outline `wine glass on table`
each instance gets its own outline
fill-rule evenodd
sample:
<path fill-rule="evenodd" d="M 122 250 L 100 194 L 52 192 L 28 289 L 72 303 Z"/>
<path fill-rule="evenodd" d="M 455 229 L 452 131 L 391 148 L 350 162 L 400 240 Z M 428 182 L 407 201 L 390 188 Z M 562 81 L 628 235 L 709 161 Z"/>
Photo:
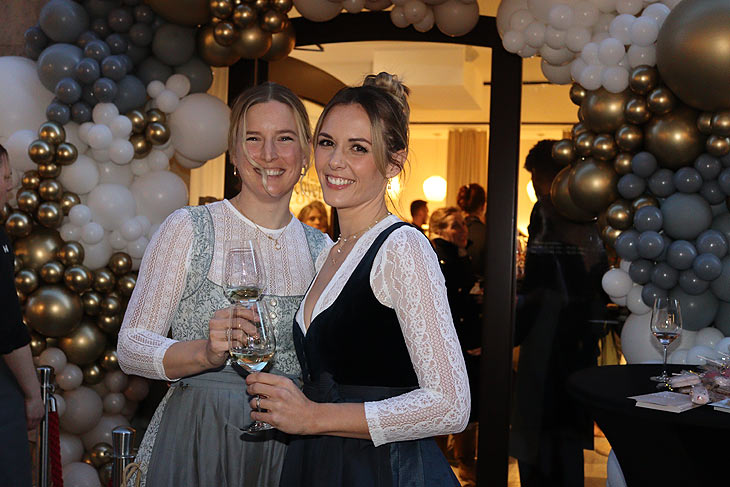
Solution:
<path fill-rule="evenodd" d="M 668 297 L 659 297 L 655 299 L 652 309 L 650 325 L 652 333 L 663 347 L 663 371 L 661 375 L 650 377 L 652 381 L 663 383 L 667 383 L 670 378 L 667 373 L 667 350 L 669 345 L 680 336 L 682 328 L 682 320 L 679 302 L 677 299 Z"/>
<path fill-rule="evenodd" d="M 223 282 L 226 296 L 232 304 L 230 326 L 227 333 L 229 353 L 233 362 L 250 373 L 259 372 L 264 369 L 273 358 L 275 353 L 275 336 L 265 304 L 261 299 L 265 286 L 265 276 L 257 246 L 254 241 L 247 240 L 239 242 L 232 242 L 227 245 L 224 260 Z M 240 327 L 237 312 L 239 308 L 251 309 L 258 318 L 251 323 L 256 332 L 248 329 L 246 334 Z M 274 428 L 265 422 L 256 421 L 243 430 L 246 432 L 256 432 Z M 257 403 L 261 400 L 257 395 Z"/>

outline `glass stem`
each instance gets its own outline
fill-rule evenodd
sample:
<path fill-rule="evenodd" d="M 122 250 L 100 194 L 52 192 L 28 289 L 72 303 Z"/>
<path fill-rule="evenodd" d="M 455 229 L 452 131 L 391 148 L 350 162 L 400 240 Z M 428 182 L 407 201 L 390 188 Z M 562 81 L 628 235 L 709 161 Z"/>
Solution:
<path fill-rule="evenodd" d="M 663 370 L 662 377 L 667 377 L 667 349 L 668 349 L 667 345 L 663 345 Z"/>

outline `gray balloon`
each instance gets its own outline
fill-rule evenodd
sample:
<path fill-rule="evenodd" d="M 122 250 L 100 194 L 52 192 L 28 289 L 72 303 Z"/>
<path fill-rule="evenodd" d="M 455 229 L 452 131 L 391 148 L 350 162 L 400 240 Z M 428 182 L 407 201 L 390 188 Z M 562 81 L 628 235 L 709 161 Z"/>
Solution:
<path fill-rule="evenodd" d="M 719 305 L 718 299 L 709 291 L 696 295 L 692 295 L 685 292 L 678 286 L 669 292 L 669 296 L 673 298 L 678 299 L 682 315 L 683 328 L 692 331 L 696 331 L 709 325 L 714 321 Z"/>
<path fill-rule="evenodd" d="M 726 196 L 723 191 L 722 191 L 718 182 L 714 180 L 710 180 L 704 182 L 701 188 L 699 194 L 707 200 L 710 205 L 717 205 L 725 201 Z"/>
<path fill-rule="evenodd" d="M 617 184 L 617 189 L 620 195 L 624 198 L 632 200 L 640 196 L 646 188 L 646 183 L 644 179 L 632 173 L 622 175 Z"/>
<path fill-rule="evenodd" d="M 157 58 L 164 63 L 170 66 L 177 66 L 189 61 L 195 52 L 196 41 L 193 29 L 169 23 L 159 27 L 155 33 L 152 45 L 152 51 Z"/>
<path fill-rule="evenodd" d="M 72 76 L 76 65 L 83 55 L 81 49 L 74 45 L 61 43 L 49 45 L 40 55 L 37 62 L 37 71 L 40 82 L 50 91 L 53 92 L 57 83 L 63 78 Z"/>
<path fill-rule="evenodd" d="M 659 231 L 662 227 L 663 220 L 661 211 L 659 208 L 652 206 L 645 206 L 638 209 L 635 213 L 633 222 L 634 226 L 639 232 L 650 231 Z"/>
<path fill-rule="evenodd" d="M 728 248 L 728 244 L 726 239 L 719 231 L 710 229 L 703 232 L 697 237 L 696 244 L 697 251 L 701 254 L 708 253 L 712 254 L 721 259 L 727 254 Z"/>
<path fill-rule="evenodd" d="M 35 50 L 41 51 L 48 45 L 48 38 L 40 27 L 36 26 L 32 26 L 26 30 L 24 34 L 24 40 L 25 46 L 29 46 Z"/>
<path fill-rule="evenodd" d="M 150 49 L 147 47 L 141 47 L 130 43 L 127 50 L 126 55 L 131 59 L 134 66 L 141 64 L 145 59 L 149 57 L 150 53 Z"/>
<path fill-rule="evenodd" d="M 643 285 L 651 281 L 654 266 L 652 262 L 646 259 L 639 259 L 634 261 L 630 264 L 628 273 L 634 283 Z"/>
<path fill-rule="evenodd" d="M 101 17 L 106 18 L 109 13 L 110 12 L 121 5 L 121 0 L 85 0 L 84 5 L 87 10 L 92 17 Z"/>
<path fill-rule="evenodd" d="M 730 301 L 730 256 L 726 256 L 721 260 L 722 264 L 722 268 L 720 276 L 715 279 L 710 285 L 712 292 L 720 299 L 724 301 Z"/>
<path fill-rule="evenodd" d="M 121 54 L 126 53 L 129 43 L 125 36 L 121 34 L 117 33 L 113 33 L 108 36 L 104 39 L 110 47 L 110 49 L 112 54 Z"/>
<path fill-rule="evenodd" d="M 616 240 L 614 247 L 620 258 L 625 260 L 632 261 L 639 259 L 638 244 L 639 232 L 633 229 L 629 229 L 621 233 Z"/>
<path fill-rule="evenodd" d="M 706 292 L 710 285 L 709 282 L 701 279 L 696 275 L 692 269 L 680 271 L 679 278 L 679 285 L 682 290 L 691 295 L 696 295 Z"/>
<path fill-rule="evenodd" d="M 212 68 L 195 55 L 187 62 L 174 68 L 175 72 L 185 75 L 190 81 L 191 86 L 190 93 L 205 93 L 211 87 L 213 80 Z"/>
<path fill-rule="evenodd" d="M 66 43 L 73 43 L 89 26 L 89 17 L 86 11 L 82 6 L 75 2 L 70 0 L 51 0 L 43 6 L 39 15 L 39 23 L 41 28 L 47 36 L 55 42 Z"/>
<path fill-rule="evenodd" d="M 71 120 L 79 124 L 92 120 L 92 114 L 91 107 L 87 103 L 83 101 L 79 101 L 71 106 Z"/>
<path fill-rule="evenodd" d="M 101 76 L 101 69 L 99 64 L 95 59 L 89 58 L 83 58 L 75 65 L 75 77 L 79 82 L 87 84 L 93 83 L 95 81 Z"/>
<path fill-rule="evenodd" d="M 134 22 L 134 18 L 131 9 L 125 8 L 118 8 L 113 10 L 108 14 L 107 21 L 112 30 L 119 33 L 125 33 L 129 31 Z"/>
<path fill-rule="evenodd" d="M 669 238 L 669 237 L 662 233 L 661 235 L 662 237 L 664 242 L 663 249 L 660 255 L 655 258 L 655 261 L 660 262 L 661 262 L 665 261 L 668 253 L 668 250 L 670 246 L 673 242 L 673 240 Z"/>
<path fill-rule="evenodd" d="M 723 167 L 730 167 L 730 153 L 723 156 L 720 159 L 721 164 L 722 162 Z"/>
<path fill-rule="evenodd" d="M 641 295 L 644 302 L 647 306 L 652 307 L 657 297 L 665 297 L 669 294 L 666 290 L 662 289 L 651 283 L 647 283 L 642 289 Z"/>
<path fill-rule="evenodd" d="M 725 202 L 715 205 L 711 205 L 711 207 L 713 218 L 718 215 L 728 212 L 728 208 Z"/>
<path fill-rule="evenodd" d="M 661 208 L 663 219 L 663 228 L 668 235 L 674 239 L 685 239 L 690 240 L 695 238 L 703 231 L 710 227 L 712 220 L 712 213 L 708 202 L 703 198 L 696 194 L 691 194 L 675 193 L 667 198 L 662 204 Z"/>
<path fill-rule="evenodd" d="M 77 81 L 72 78 L 62 78 L 57 84 L 55 90 L 56 97 L 63 103 L 68 104 L 72 104 L 78 101 L 81 97 L 82 89 L 81 91 L 81 86 Z"/>
<path fill-rule="evenodd" d="M 134 17 L 136 21 L 142 23 L 151 24 L 154 20 L 156 16 L 153 10 L 149 6 L 145 5 L 141 5 L 134 7 L 133 12 Z"/>
<path fill-rule="evenodd" d="M 24 45 L 23 48 L 23 56 L 33 60 L 36 62 L 42 52 L 42 49 L 38 49 L 34 48 L 33 47 L 28 45 Z"/>
<path fill-rule="evenodd" d="M 107 56 L 111 55 L 111 50 L 108 44 L 104 41 L 100 39 L 89 41 L 84 48 L 84 56 L 95 60 L 98 62 L 102 62 Z"/>
<path fill-rule="evenodd" d="M 721 301 L 715 318 L 714 325 L 717 328 L 722 331 L 725 336 L 730 336 L 730 303 L 725 302 Z"/>
<path fill-rule="evenodd" d="M 674 175 L 673 181 L 677 190 L 684 193 L 694 193 L 700 190 L 703 180 L 699 172 L 695 169 L 691 167 L 681 167 Z"/>
<path fill-rule="evenodd" d="M 90 106 L 95 106 L 98 101 L 95 96 L 93 90 L 93 84 L 89 85 L 84 85 L 82 88 L 82 100 Z"/>
<path fill-rule="evenodd" d="M 667 263 L 678 270 L 683 270 L 691 268 L 693 262 L 698 254 L 695 247 L 691 242 L 684 240 L 676 240 L 669 246 L 666 258 Z"/>
<path fill-rule="evenodd" d="M 140 80 L 146 85 L 155 79 L 165 83 L 169 76 L 173 74 L 172 68 L 163 63 L 152 55 L 138 65 L 136 73 Z"/>
<path fill-rule="evenodd" d="M 632 157 L 631 164 L 632 172 L 638 176 L 644 178 L 648 178 L 658 169 L 658 163 L 654 155 L 649 152 L 644 151 L 636 154 Z"/>
<path fill-rule="evenodd" d="M 133 109 L 142 107 L 145 103 L 147 94 L 144 84 L 136 77 L 131 75 L 127 75 L 117 84 L 118 88 L 118 93 L 113 101 L 120 113 L 126 113 Z"/>
<path fill-rule="evenodd" d="M 98 35 L 94 32 L 90 30 L 83 32 L 76 40 L 76 45 L 82 49 L 84 49 L 86 45 L 90 41 L 99 39 Z"/>
<path fill-rule="evenodd" d="M 638 250 L 640 257 L 647 259 L 653 259 L 657 257 L 661 254 L 664 247 L 664 241 L 661 235 L 655 231 L 646 231 L 641 233 L 638 239 Z"/>
<path fill-rule="evenodd" d="M 717 179 L 718 184 L 719 184 L 721 189 L 725 195 L 730 195 L 730 168 L 724 168 L 720 173 Z"/>
<path fill-rule="evenodd" d="M 678 282 L 679 272 L 675 269 L 666 263 L 662 262 L 657 265 L 652 272 L 651 281 L 658 287 L 665 290 L 668 290 L 676 286 Z"/>
<path fill-rule="evenodd" d="M 106 38 L 112 32 L 105 18 L 94 18 L 91 22 L 90 26 L 91 30 L 95 32 L 100 38 Z"/>
<path fill-rule="evenodd" d="M 105 58 L 101 63 L 101 72 L 103 76 L 117 82 L 127 75 L 127 64 L 125 60 L 116 55 L 112 55 Z"/>
<path fill-rule="evenodd" d="M 705 253 L 700 255 L 694 260 L 692 268 L 696 275 L 701 279 L 708 281 L 712 281 L 721 275 L 722 265 L 720 258 L 715 255 L 709 253 Z"/>
<path fill-rule="evenodd" d="M 711 229 L 719 231 L 725 238 L 726 241 L 730 243 L 730 213 L 723 213 L 714 217 L 712 222 Z"/>
<path fill-rule="evenodd" d="M 64 125 L 70 121 L 70 107 L 56 99 L 54 99 L 48 106 L 46 110 L 46 116 L 48 120 Z"/>
<path fill-rule="evenodd" d="M 675 188 L 673 180 L 674 173 L 671 170 L 663 168 L 653 173 L 648 180 L 648 186 L 650 190 L 655 196 L 664 198 L 669 196 L 675 192 Z"/>
<path fill-rule="evenodd" d="M 702 154 L 695 160 L 694 167 L 700 174 L 705 181 L 716 179 L 722 170 L 722 163 L 716 158 L 708 154 Z"/>
<path fill-rule="evenodd" d="M 154 34 L 150 25 L 143 23 L 136 23 L 130 28 L 129 32 L 129 36 L 131 43 L 141 47 L 148 46 L 152 41 Z"/>
<path fill-rule="evenodd" d="M 118 89 L 117 84 L 113 80 L 106 78 L 99 78 L 93 85 L 93 92 L 94 96 L 98 102 L 105 103 L 109 103 L 113 101 L 117 95 Z"/>

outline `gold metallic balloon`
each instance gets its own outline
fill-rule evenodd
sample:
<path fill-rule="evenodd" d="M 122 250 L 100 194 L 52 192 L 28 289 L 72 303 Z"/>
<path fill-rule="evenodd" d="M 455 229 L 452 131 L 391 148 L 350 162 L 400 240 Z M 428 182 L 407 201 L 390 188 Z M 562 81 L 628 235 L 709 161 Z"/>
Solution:
<path fill-rule="evenodd" d="M 292 23 L 287 20 L 282 31 L 272 34 L 272 42 L 271 46 L 263 59 L 271 62 L 280 60 L 286 58 L 295 46 L 296 40 L 295 30 Z"/>
<path fill-rule="evenodd" d="M 78 155 L 78 151 L 76 147 L 72 144 L 68 142 L 63 142 L 57 146 L 56 151 L 56 156 L 55 160 L 57 164 L 64 166 L 69 165 L 76 161 Z"/>
<path fill-rule="evenodd" d="M 645 95 L 655 88 L 659 82 L 659 74 L 655 68 L 647 65 L 643 65 L 635 68 L 630 72 L 629 81 L 629 86 L 632 91 L 640 95 Z"/>
<path fill-rule="evenodd" d="M 125 115 L 132 121 L 133 134 L 143 134 L 147 123 L 146 116 L 144 112 L 140 110 L 132 110 Z"/>
<path fill-rule="evenodd" d="M 592 131 L 596 133 L 609 133 L 613 132 L 620 126 L 625 123 L 625 117 L 624 112 L 626 104 L 631 95 L 629 90 L 619 93 L 611 93 L 602 88 L 601 89 L 588 92 L 581 106 L 581 110 L 584 117 L 584 124 Z"/>
<path fill-rule="evenodd" d="M 691 164 L 702 151 L 705 144 L 705 137 L 699 131 L 696 124 L 697 118 L 697 112 L 685 106 L 681 106 L 666 115 L 656 116 L 645 126 L 644 147 L 657 158 L 661 166 L 674 170 L 680 167 Z"/>
<path fill-rule="evenodd" d="M 170 136 L 170 132 L 168 128 L 164 123 L 158 122 L 152 122 L 147 125 L 145 132 L 145 137 L 151 144 L 156 145 L 160 145 L 165 144 L 169 140 Z"/>
<path fill-rule="evenodd" d="M 100 313 L 101 316 L 111 316 L 119 314 L 122 310 L 122 304 L 121 300 L 119 296 L 111 293 L 102 298 Z"/>
<path fill-rule="evenodd" d="M 639 150 L 643 143 L 643 130 L 636 125 L 630 124 L 625 124 L 616 131 L 615 140 L 617 145 L 620 150 L 630 152 L 635 152 Z"/>
<path fill-rule="evenodd" d="M 581 134 L 583 134 L 590 131 L 583 122 L 577 122 L 570 130 L 570 138 L 574 140 Z"/>
<path fill-rule="evenodd" d="M 107 293 L 113 290 L 115 286 L 116 282 L 115 276 L 108 268 L 102 268 L 97 270 L 93 272 L 94 278 L 93 288 L 97 291 L 101 293 Z"/>
<path fill-rule="evenodd" d="M 719 136 L 713 134 L 708 137 L 706 143 L 706 151 L 711 155 L 715 157 L 721 157 L 727 155 L 730 151 L 730 141 L 727 137 L 723 137 Z"/>
<path fill-rule="evenodd" d="M 210 10 L 212 15 L 217 18 L 222 19 L 226 19 L 233 11 L 233 0 L 210 0 Z"/>
<path fill-rule="evenodd" d="M 580 106 L 588 93 L 587 90 L 577 83 L 573 83 L 570 88 L 569 96 L 572 102 L 576 105 Z"/>
<path fill-rule="evenodd" d="M 592 132 L 586 132 L 577 136 L 574 140 L 575 152 L 578 156 L 582 157 L 586 157 L 590 155 L 592 149 L 595 136 Z"/>
<path fill-rule="evenodd" d="M 15 285 L 18 290 L 27 295 L 35 291 L 38 287 L 40 283 L 39 277 L 35 270 L 31 269 L 22 269 L 15 274 Z"/>
<path fill-rule="evenodd" d="M 632 170 L 631 166 L 632 154 L 628 153 L 619 153 L 615 158 L 613 166 L 615 171 L 620 175 L 624 175 L 630 173 Z"/>
<path fill-rule="evenodd" d="M 94 385 L 99 383 L 104 379 L 105 372 L 98 364 L 94 363 L 88 365 L 82 369 L 83 375 L 83 380 L 85 384 Z M 94 450 L 92 450 L 92 461 L 94 461 Z"/>
<path fill-rule="evenodd" d="M 272 8 L 280 12 L 285 13 L 289 12 L 293 6 L 293 0 L 271 0 L 271 4 Z"/>
<path fill-rule="evenodd" d="M 670 112 L 676 105 L 676 98 L 671 91 L 667 87 L 662 85 L 655 88 L 647 95 L 647 106 L 650 111 L 655 114 L 660 115 Z"/>
<path fill-rule="evenodd" d="M 175 24 L 193 27 L 204 23 L 209 19 L 210 15 L 209 0 L 146 0 L 145 3 L 149 5 L 154 11 L 166 20 Z"/>
<path fill-rule="evenodd" d="M 595 159 L 602 161 L 606 161 L 614 159 L 618 152 L 618 148 L 613 136 L 610 134 L 599 134 L 594 137 L 591 154 Z"/>
<path fill-rule="evenodd" d="M 38 271 L 43 264 L 54 259 L 57 251 L 63 244 L 63 241 L 56 230 L 40 227 L 28 236 L 20 240 L 14 241 L 14 248 L 16 256 L 20 257 L 25 267 L 28 267 Z"/>
<path fill-rule="evenodd" d="M 697 116 L 697 127 L 700 132 L 705 135 L 709 135 L 712 134 L 712 125 L 713 113 L 708 112 L 704 112 Z"/>
<path fill-rule="evenodd" d="M 4 225 L 7 219 L 7 218 L 12 211 L 12 207 L 7 203 L 6 203 L 0 206 L 0 224 Z"/>
<path fill-rule="evenodd" d="M 98 473 L 100 481 L 102 486 L 112 485 L 113 475 L 113 462 L 111 462 L 103 465 L 98 469 Z"/>
<path fill-rule="evenodd" d="M 40 140 L 34 140 L 28 147 L 28 154 L 31 160 L 37 164 L 47 164 L 54 161 L 55 153 L 55 147 L 50 143 Z"/>
<path fill-rule="evenodd" d="M 146 118 L 148 124 L 157 122 L 158 123 L 166 123 L 167 119 L 166 114 L 162 111 L 156 108 L 152 108 L 146 112 Z"/>
<path fill-rule="evenodd" d="M 38 132 L 39 139 L 53 145 L 61 144 L 65 140 L 66 136 L 65 130 L 61 124 L 51 121 L 47 121 L 40 125 Z"/>
<path fill-rule="evenodd" d="M 270 0 L 253 0 L 249 2 L 258 12 L 265 12 L 265 11 L 270 9 L 271 8 L 271 4 Z"/>
<path fill-rule="evenodd" d="M 108 371 L 113 371 L 120 369 L 117 356 L 116 349 L 112 348 L 108 348 L 103 354 L 99 362 L 102 368 Z"/>
<path fill-rule="evenodd" d="M 113 315 L 99 315 L 97 323 L 98 327 L 106 333 L 112 335 L 116 335 L 121 327 L 122 319 L 121 315 L 117 314 Z"/>
<path fill-rule="evenodd" d="M 31 332 L 31 336 L 30 345 L 32 356 L 36 357 L 40 355 L 46 348 L 46 339 L 41 335 L 35 332 Z"/>
<path fill-rule="evenodd" d="M 42 281 L 48 284 L 55 284 L 60 283 L 63 279 L 64 270 L 64 266 L 60 262 L 56 261 L 49 261 L 44 264 L 40 269 L 39 274 Z"/>
<path fill-rule="evenodd" d="M 127 298 L 130 297 L 133 291 L 136 284 L 136 276 L 133 274 L 128 274 L 118 279 L 117 285 L 117 289 L 122 296 Z"/>
<path fill-rule="evenodd" d="M 611 225 L 605 226 L 601 232 L 601 236 L 604 243 L 611 248 L 613 248 L 618 237 L 624 231 L 619 229 L 614 228 Z"/>
<path fill-rule="evenodd" d="M 591 159 L 587 159 L 577 163 L 572 167 L 569 178 L 569 190 L 572 201 L 579 207 L 589 212 L 596 214 L 606 209 L 608 205 L 618 198 L 617 187 L 618 176 L 612 166 L 604 162 Z"/>
<path fill-rule="evenodd" d="M 233 14 L 232 19 L 235 25 L 240 29 L 244 29 L 255 23 L 258 15 L 256 10 L 252 6 L 244 4 L 240 4 L 235 7 Z"/>
<path fill-rule="evenodd" d="M 67 191 L 63 193 L 60 200 L 60 204 L 63 211 L 64 215 L 68 215 L 68 213 L 72 207 L 76 205 L 81 203 L 79 196 L 75 193 Z"/>
<path fill-rule="evenodd" d="M 130 137 L 130 142 L 132 143 L 134 150 L 134 159 L 141 159 L 147 156 L 152 150 L 152 146 L 146 138 L 144 134 L 135 134 Z"/>
<path fill-rule="evenodd" d="M 266 54 L 270 47 L 272 42 L 272 38 L 271 33 L 263 30 L 256 23 L 241 31 L 239 36 L 232 46 L 233 50 L 241 57 L 247 59 L 257 59 Z"/>
<path fill-rule="evenodd" d="M 33 220 L 30 215 L 20 210 L 15 210 L 10 213 L 6 219 L 5 224 L 5 228 L 8 234 L 14 238 L 23 238 L 29 236 L 33 229 Z"/>
<path fill-rule="evenodd" d="M 49 348 L 58 348 L 58 338 L 54 337 L 47 337 L 46 340 L 46 346 Z"/>
<path fill-rule="evenodd" d="M 82 300 L 84 311 L 87 315 L 91 316 L 95 316 L 99 314 L 101 306 L 102 295 L 95 291 L 89 291 L 84 293 L 81 298 Z"/>
<path fill-rule="evenodd" d="M 48 337 L 59 337 L 67 335 L 78 326 L 83 315 L 81 300 L 76 294 L 61 285 L 46 285 L 41 287 L 28 297 L 25 308 L 24 315 L 27 324 L 37 332 Z M 68 357 L 70 362 L 77 363 L 72 358 Z"/>
<path fill-rule="evenodd" d="M 108 266 L 114 274 L 119 276 L 123 275 L 127 273 L 131 270 L 132 266 L 132 259 L 127 253 L 123 252 L 117 252 L 112 254 L 109 260 Z"/>
<path fill-rule="evenodd" d="M 708 111 L 716 111 L 730 108 L 730 90 L 728 90 L 728 73 L 730 73 L 730 51 L 728 44 L 730 37 L 730 3 L 726 0 L 696 0 L 681 2 L 674 8 L 664 22 L 659 32 L 656 45 L 656 57 L 657 67 L 665 83 L 681 101 L 697 109 Z"/>
<path fill-rule="evenodd" d="M 652 116 L 652 112 L 649 111 L 646 100 L 643 96 L 632 96 L 627 102 L 624 112 L 626 120 L 629 123 L 640 125 L 649 121 Z"/>
<path fill-rule="evenodd" d="M 70 289 L 80 294 L 81 294 L 90 289 L 93 282 L 93 277 L 91 271 L 82 265 L 73 265 L 65 269 L 64 276 L 64 281 L 66 286 Z"/>
<path fill-rule="evenodd" d="M 93 467 L 93 464 L 91 460 L 91 453 L 86 451 L 82 457 L 81 462 L 85 463 Z"/>
<path fill-rule="evenodd" d="M 19 272 L 23 267 L 23 261 L 18 255 L 14 255 L 14 273 Z"/>
<path fill-rule="evenodd" d="M 569 176 L 572 168 L 569 166 L 562 169 L 553 180 L 550 193 L 552 203 L 562 215 L 571 220 L 582 222 L 594 221 L 595 216 L 591 213 L 582 208 L 578 207 L 571 199 L 569 189 Z"/>
<path fill-rule="evenodd" d="M 57 259 L 66 266 L 80 265 L 83 261 L 85 255 L 84 248 L 81 243 L 74 241 L 68 241 L 57 251 Z"/>
<path fill-rule="evenodd" d="M 583 112 L 581 108 L 580 107 L 577 111 L 577 117 L 580 123 L 584 122 L 584 116 Z"/>
<path fill-rule="evenodd" d="M 61 225 L 64 217 L 63 211 L 59 203 L 54 201 L 45 201 L 40 204 L 36 213 L 36 218 L 40 224 L 48 228 L 56 228 Z"/>
<path fill-rule="evenodd" d="M 81 324 L 68 334 L 59 339 L 59 346 L 65 353 L 69 361 L 78 365 L 85 365 L 90 364 L 102 355 L 106 347 L 106 336 L 97 326 L 90 321 L 82 321 Z"/>
<path fill-rule="evenodd" d="M 39 175 L 38 171 L 26 171 L 23 176 L 22 181 L 21 179 L 21 184 L 23 188 L 32 189 L 36 189 L 39 187 L 41 179 Z"/>
<path fill-rule="evenodd" d="M 712 118 L 712 134 L 725 137 L 730 136 L 730 111 L 722 111 L 716 113 Z"/>
<path fill-rule="evenodd" d="M 238 34 L 234 27 L 232 23 L 222 21 L 216 24 L 213 29 L 215 39 L 217 43 L 223 46 L 228 46 L 232 45 L 236 38 Z"/>
<path fill-rule="evenodd" d="M 16 289 L 16 293 L 19 304 L 22 306 L 24 305 L 27 299 L 27 296 L 19 290 Z"/>
<path fill-rule="evenodd" d="M 658 208 L 660 206 L 657 198 L 652 195 L 646 194 L 640 196 L 632 201 L 632 206 L 635 211 L 645 206 L 653 206 Z"/>
<path fill-rule="evenodd" d="M 63 189 L 61 185 L 58 181 L 51 179 L 41 181 L 38 189 L 38 193 L 40 197 L 44 200 L 49 201 L 60 201 L 62 195 Z"/>
<path fill-rule="evenodd" d="M 260 20 L 260 27 L 264 30 L 273 33 L 281 32 L 285 27 L 288 20 L 286 14 L 283 14 L 275 10 L 271 9 L 264 12 Z"/>
<path fill-rule="evenodd" d="M 38 164 L 38 173 L 41 178 L 46 179 L 50 179 L 58 177 L 60 175 L 62 167 L 58 164 L 54 163 L 50 163 L 46 164 Z"/>
<path fill-rule="evenodd" d="M 606 211 L 606 222 L 612 227 L 619 230 L 624 230 L 632 227 L 633 223 L 634 210 L 631 201 L 623 199 L 618 199 L 609 205 Z"/>
<path fill-rule="evenodd" d="M 568 165 L 575 159 L 576 155 L 572 140 L 568 139 L 562 139 L 554 143 L 552 147 L 552 156 L 554 160 L 558 163 L 562 165 Z"/>

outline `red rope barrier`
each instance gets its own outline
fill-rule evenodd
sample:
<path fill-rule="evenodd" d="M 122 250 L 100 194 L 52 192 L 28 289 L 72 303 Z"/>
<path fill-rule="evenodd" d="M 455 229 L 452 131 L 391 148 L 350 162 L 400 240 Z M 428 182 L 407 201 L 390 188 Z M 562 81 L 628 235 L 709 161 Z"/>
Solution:
<path fill-rule="evenodd" d="M 52 487 L 63 487 L 62 467 L 60 453 L 60 444 L 59 421 L 58 413 L 49 411 L 48 416 L 49 426 L 48 431 L 49 453 Z"/>

